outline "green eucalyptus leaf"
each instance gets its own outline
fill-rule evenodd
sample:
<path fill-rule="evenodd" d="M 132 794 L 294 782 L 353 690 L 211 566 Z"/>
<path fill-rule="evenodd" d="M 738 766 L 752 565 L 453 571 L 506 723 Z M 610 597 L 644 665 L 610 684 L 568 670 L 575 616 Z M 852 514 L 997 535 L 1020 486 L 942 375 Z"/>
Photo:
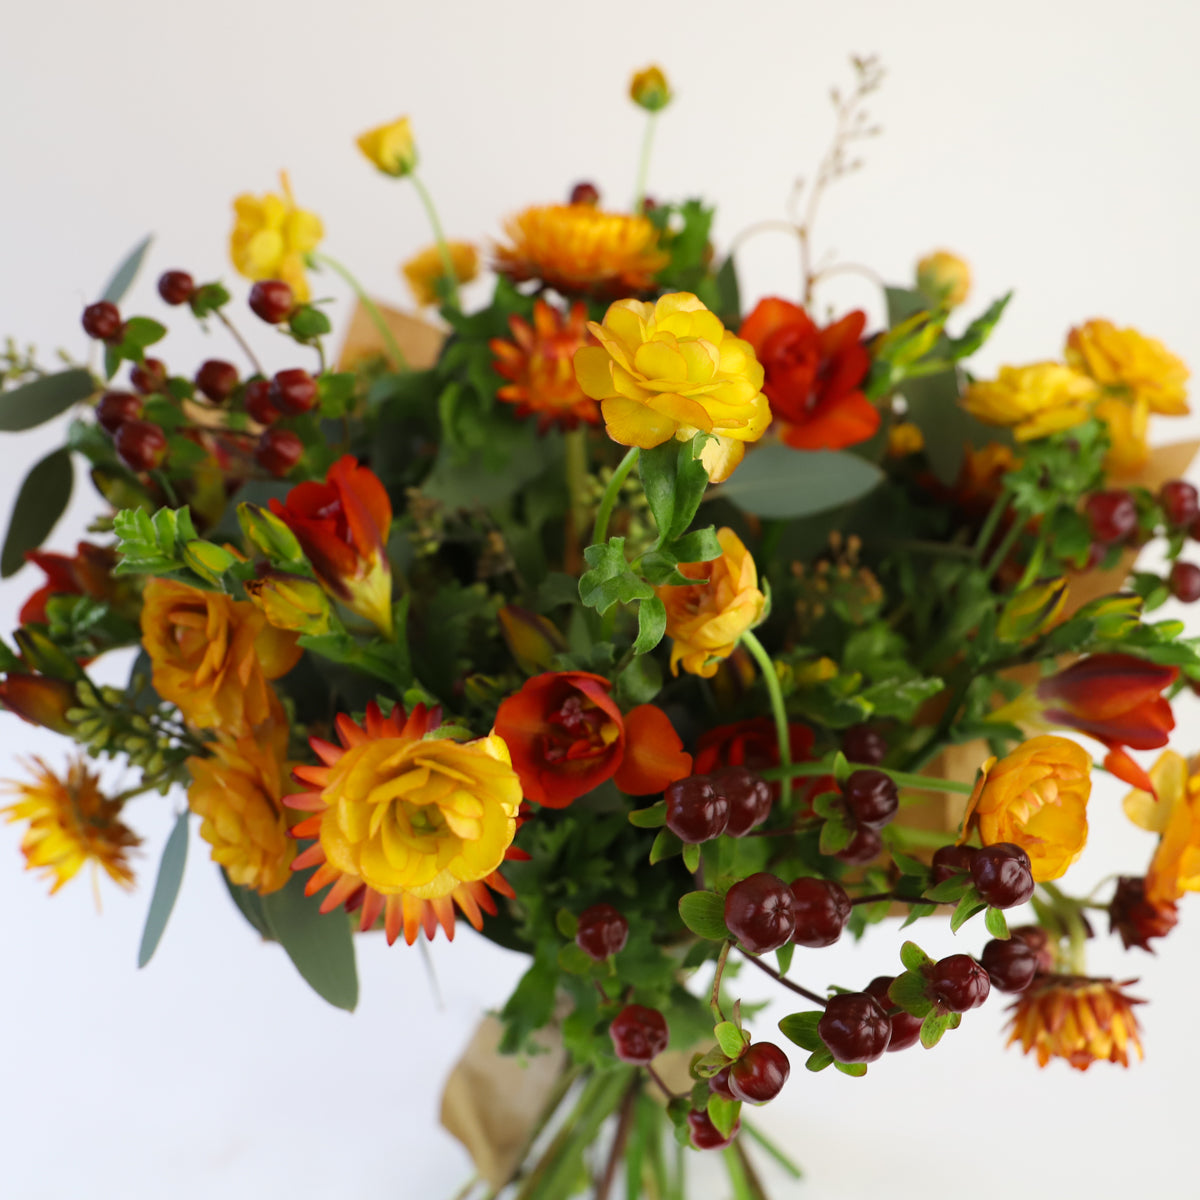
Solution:
<path fill-rule="evenodd" d="M 7 534 L 0 557 L 0 577 L 6 578 L 16 573 L 24 564 L 26 551 L 37 549 L 42 545 L 67 507 L 73 486 L 73 469 L 70 452 L 64 448 L 54 451 L 34 465 L 22 484 L 14 505 Z"/>
<path fill-rule="evenodd" d="M 135 279 L 153 239 L 153 234 L 148 234 L 134 247 L 116 269 L 101 293 L 100 299 L 116 304 L 122 300 Z"/>
<path fill-rule="evenodd" d="M 138 968 L 144 968 L 154 955 L 163 934 L 179 893 L 187 856 L 190 812 L 186 809 L 180 813 L 164 847 L 138 953 Z"/>
<path fill-rule="evenodd" d="M 764 518 L 793 518 L 806 516 L 832 509 L 858 499 L 870 492 L 884 477 L 879 468 L 854 454 L 832 451 L 801 451 L 781 443 L 768 443 L 750 452 L 729 480 L 719 486 L 714 495 L 732 502 L 744 511 Z"/>
<path fill-rule="evenodd" d="M 0 432 L 18 432 L 36 427 L 54 418 L 75 404 L 88 399 L 97 390 L 91 371 L 79 367 L 43 376 L 21 386 L 0 393 Z"/>

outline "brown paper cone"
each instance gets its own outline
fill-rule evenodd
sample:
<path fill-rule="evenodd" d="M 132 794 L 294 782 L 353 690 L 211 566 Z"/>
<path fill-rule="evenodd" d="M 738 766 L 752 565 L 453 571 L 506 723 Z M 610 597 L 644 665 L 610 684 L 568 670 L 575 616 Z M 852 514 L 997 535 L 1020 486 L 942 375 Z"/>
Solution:
<path fill-rule="evenodd" d="M 405 313 L 378 303 L 377 308 L 406 358 L 409 366 L 415 369 L 425 369 L 434 365 L 446 337 L 444 331 L 421 317 Z M 387 356 L 387 344 L 365 307 L 359 302 L 353 311 L 338 360 L 340 370 L 350 370 L 364 359 L 380 355 Z"/>

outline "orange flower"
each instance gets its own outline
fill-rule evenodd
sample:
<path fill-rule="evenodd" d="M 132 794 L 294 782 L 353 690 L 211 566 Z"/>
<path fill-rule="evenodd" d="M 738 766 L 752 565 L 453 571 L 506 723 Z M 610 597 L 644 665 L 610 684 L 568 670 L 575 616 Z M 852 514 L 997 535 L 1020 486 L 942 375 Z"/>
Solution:
<path fill-rule="evenodd" d="M 1177 905 L 1174 900 L 1151 900 L 1147 894 L 1147 878 L 1123 876 L 1118 878 L 1114 895 L 1108 906 L 1110 932 L 1120 935 L 1124 948 L 1140 947 L 1152 953 L 1151 940 L 1166 936 L 1178 922 Z"/>
<path fill-rule="evenodd" d="M 216 730 L 237 737 L 247 734 L 271 716 L 278 704 L 267 682 L 288 673 L 301 656 L 294 634 L 272 628 L 252 604 L 218 593 L 201 591 L 176 581 L 154 578 L 147 583 L 143 596 L 142 641 L 152 665 L 153 685 L 162 698 L 178 706 L 187 721 L 196 727 Z"/>
<path fill-rule="evenodd" d="M 447 288 L 445 267 L 440 246 L 434 243 L 403 264 L 402 271 L 418 305 L 425 306 L 440 303 Z M 447 245 L 456 284 L 465 284 L 477 278 L 479 268 L 478 253 L 473 245 L 459 241 L 448 241 Z"/>
<path fill-rule="evenodd" d="M 578 671 L 544 673 L 527 681 L 517 694 L 502 701 L 496 714 L 495 731 L 508 746 L 526 799 L 548 807 L 562 809 L 609 778 L 627 795 L 642 796 L 662 791 L 670 783 L 691 774 L 692 758 L 682 750 L 682 742 L 665 713 L 655 705 L 639 705 L 623 716 L 610 695 L 611 683 L 600 676 Z"/>
<path fill-rule="evenodd" d="M 1109 320 L 1093 319 L 1069 331 L 1065 352 L 1068 363 L 1076 369 L 1087 373 L 1100 385 L 1118 394 L 1123 393 L 1136 404 L 1144 404 L 1151 412 L 1167 415 L 1183 415 L 1188 412 L 1186 386 L 1190 373 L 1186 365 L 1158 340 L 1144 336 L 1133 328 L 1119 329 Z"/>
<path fill-rule="evenodd" d="M 72 727 L 66 716 L 68 710 L 78 705 L 75 687 L 66 681 L 36 674 L 10 673 L 0 683 L 0 704 L 31 724 L 41 726 L 62 734 L 71 733 Z"/>
<path fill-rule="evenodd" d="M 515 281 L 538 280 L 564 294 L 593 294 L 603 298 L 652 290 L 655 276 L 668 263 L 668 255 L 658 247 L 658 234 L 651 222 L 643 216 L 608 213 L 589 203 L 531 207 L 505 221 L 505 231 L 512 244 L 496 246 L 495 269 Z"/>
<path fill-rule="evenodd" d="M 517 405 L 517 417 L 537 416 L 539 433 L 544 433 L 555 424 L 564 429 L 574 429 L 582 422 L 593 425 L 601 423 L 599 404 L 584 393 L 576 379 L 573 362 L 576 349 L 595 342 L 587 330 L 587 313 L 584 303 L 575 302 L 567 316 L 542 299 L 535 302 L 532 324 L 516 314 L 508 318 L 513 340 L 492 339 L 490 347 L 494 355 L 493 368 L 510 383 L 497 390 L 498 399 Z"/>
<path fill-rule="evenodd" d="M 82 756 L 70 764 L 65 779 L 60 779 L 39 757 L 23 765 L 37 777 L 33 783 L 2 781 L 0 787 L 21 797 L 17 802 L 0 810 L 10 823 L 24 820 L 30 823 L 20 842 L 28 870 L 40 870 L 52 881 L 51 894 L 55 894 L 87 861 L 102 868 L 120 887 L 132 887 L 133 875 L 126 855 L 141 842 L 120 819 L 123 801 L 105 797 L 99 787 L 99 776 L 88 771 Z"/>
<path fill-rule="evenodd" d="M 1130 1049 L 1143 1059 L 1139 1028 L 1133 1006 L 1144 1002 L 1126 995 L 1123 989 L 1133 982 L 1048 974 L 1036 976 L 1030 986 L 1009 1009 L 1013 1013 L 1008 1044 L 1019 1043 L 1026 1054 L 1036 1051 L 1039 1067 L 1045 1067 L 1051 1058 L 1061 1058 L 1077 1070 L 1086 1071 L 1094 1062 L 1109 1061 L 1128 1067 Z"/>
<path fill-rule="evenodd" d="M 720 661 L 729 656 L 741 635 L 757 623 L 764 610 L 765 598 L 757 585 L 757 571 L 753 558 L 732 529 L 722 527 L 717 534 L 723 556 L 711 562 L 679 564 L 680 573 L 700 582 L 690 585 L 665 585 L 657 589 L 657 595 L 665 603 L 667 615 L 666 635 L 672 638 L 671 669 L 677 675 L 681 664 L 686 672 L 708 678 L 715 674 Z"/>
<path fill-rule="evenodd" d="M 1134 790 L 1124 800 L 1125 814 L 1139 827 L 1161 835 L 1145 879 L 1145 900 L 1152 905 L 1168 905 L 1178 900 L 1185 891 L 1200 891 L 1200 774 L 1193 773 L 1194 766 L 1177 753 L 1167 749 L 1148 772 L 1153 790 Z"/>
<path fill-rule="evenodd" d="M 114 600 L 123 583 L 113 577 L 112 570 L 117 558 L 113 549 L 81 541 L 74 556 L 38 550 L 25 553 L 26 560 L 38 566 L 46 574 L 46 582 L 31 595 L 20 610 L 19 621 L 22 625 L 48 623 L 46 604 L 51 597 L 57 595 L 78 595 L 100 600 Z"/>
<path fill-rule="evenodd" d="M 1043 736 L 1028 740 L 1001 761 L 992 756 L 984 763 L 967 806 L 960 843 L 977 830 L 984 845 L 1007 842 L 1020 846 L 1029 855 L 1034 881 L 1047 881 L 1060 877 L 1081 853 L 1087 838 L 1087 804 L 1090 794 L 1091 756 L 1075 743 L 1061 737 Z"/>

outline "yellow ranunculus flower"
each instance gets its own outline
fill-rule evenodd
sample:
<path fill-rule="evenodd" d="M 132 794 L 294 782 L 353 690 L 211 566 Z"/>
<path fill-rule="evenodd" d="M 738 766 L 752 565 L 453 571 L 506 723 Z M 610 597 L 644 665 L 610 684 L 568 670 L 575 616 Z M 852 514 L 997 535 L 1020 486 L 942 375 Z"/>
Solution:
<path fill-rule="evenodd" d="M 1028 740 L 1003 759 L 989 758 L 983 765 L 966 809 L 962 839 L 977 829 L 984 845 L 1007 842 L 1020 846 L 1029 855 L 1034 881 L 1058 879 L 1082 852 L 1087 839 L 1087 804 L 1090 794 L 1091 757 L 1083 748 L 1066 738 L 1048 735 Z"/>
<path fill-rule="evenodd" d="M 720 662 L 731 654 L 740 636 L 761 620 L 766 599 L 758 587 L 757 570 L 752 556 L 733 530 L 723 527 L 716 533 L 722 549 L 721 557 L 710 562 L 679 564 L 681 573 L 700 582 L 689 585 L 665 585 L 656 590 L 666 609 L 666 636 L 673 639 L 670 664 L 673 673 L 677 674 L 681 665 L 686 672 L 708 678 L 715 674 Z"/>
<path fill-rule="evenodd" d="M 632 100 L 642 108 L 652 113 L 660 111 L 668 105 L 672 98 L 672 93 L 664 73 L 656 64 L 636 73 L 631 78 L 629 93 Z"/>
<path fill-rule="evenodd" d="M 433 244 L 403 264 L 402 271 L 418 304 L 422 306 L 431 305 L 440 302 L 438 284 L 446 276 L 439 246 Z M 447 246 L 457 284 L 466 284 L 478 276 L 479 262 L 478 254 L 473 244 L 457 241 L 448 241 Z"/>
<path fill-rule="evenodd" d="M 1149 459 L 1148 431 L 1149 407 L 1144 398 L 1128 400 L 1113 396 L 1103 398 L 1094 406 L 1093 414 L 1107 425 L 1111 445 L 1105 457 L 1105 466 L 1109 475 L 1115 477 L 1127 477 L 1140 471 Z"/>
<path fill-rule="evenodd" d="M 1146 875 L 1145 886 L 1145 901 L 1157 906 L 1170 904 L 1179 899 L 1185 891 L 1200 891 L 1200 774 L 1178 753 L 1168 750 L 1163 752 L 1149 772 L 1158 799 L 1144 791 L 1134 790 L 1124 800 L 1124 812 L 1138 827 L 1160 834 L 1160 840 Z"/>
<path fill-rule="evenodd" d="M 286 762 L 287 728 L 282 722 L 273 722 L 249 736 L 235 738 L 222 734 L 209 746 L 210 756 L 189 758 L 186 763 L 193 780 L 188 790 L 189 809 L 202 818 L 200 834 L 212 847 L 212 859 L 224 868 L 231 881 L 265 895 L 282 888 L 289 880 L 297 843 L 288 834 L 288 821 L 280 801 L 289 784 L 291 765 Z"/>
<path fill-rule="evenodd" d="M 651 303 L 628 299 L 610 305 L 602 325 L 591 321 L 588 326 L 601 345 L 581 347 L 574 356 L 576 376 L 585 394 L 600 401 L 609 436 L 620 445 L 652 448 L 674 438 L 685 442 L 700 431 L 713 434 L 701 456 L 713 482 L 726 480 L 743 457 L 746 442 L 758 441 L 772 419 L 762 388 L 764 373 L 750 345 L 726 330 L 719 319 L 691 293 L 673 293 Z"/>
<path fill-rule="evenodd" d="M 1068 334 L 1065 353 L 1069 364 L 1088 375 L 1104 388 L 1126 391 L 1132 399 L 1145 404 L 1151 412 L 1167 415 L 1182 415 L 1188 412 L 1186 385 L 1190 373 L 1186 365 L 1158 340 L 1145 337 L 1133 328 L 1117 329 L 1109 320 L 1095 319 L 1072 329 Z"/>
<path fill-rule="evenodd" d="M 235 225 L 230 237 L 230 256 L 236 271 L 252 281 L 280 279 L 290 286 L 298 303 L 307 301 L 311 294 L 305 270 L 304 256 L 316 248 L 325 233 L 320 218 L 296 205 L 286 172 L 280 172 L 282 195 L 271 193 L 258 197 L 248 194 L 239 195 L 234 201 Z"/>
<path fill-rule="evenodd" d="M 1042 362 L 1019 367 L 1002 366 L 996 381 L 972 383 L 959 401 L 966 410 L 988 424 L 1011 427 L 1018 441 L 1039 438 L 1075 426 L 1090 418 L 1092 404 L 1101 397 L 1095 383 L 1085 375 L 1066 366 L 1051 362 Z"/>
<path fill-rule="evenodd" d="M 390 176 L 399 178 L 410 174 L 417 167 L 418 156 L 409 118 L 403 117 L 365 132 L 357 138 L 357 144 L 362 153 L 382 172 Z"/>
<path fill-rule="evenodd" d="M 153 686 L 162 698 L 178 707 L 189 724 L 241 737 L 274 715 L 279 706 L 267 681 L 284 675 L 296 664 L 301 654 L 295 634 L 275 629 L 252 604 L 218 593 L 201 591 L 176 581 L 154 578 L 145 587 L 141 617 L 142 643 L 152 663 Z"/>
<path fill-rule="evenodd" d="M 971 275 L 969 266 L 961 257 L 940 249 L 921 259 L 917 265 L 917 286 L 922 293 L 937 304 L 950 308 L 958 306 L 966 300 L 971 284 Z"/>

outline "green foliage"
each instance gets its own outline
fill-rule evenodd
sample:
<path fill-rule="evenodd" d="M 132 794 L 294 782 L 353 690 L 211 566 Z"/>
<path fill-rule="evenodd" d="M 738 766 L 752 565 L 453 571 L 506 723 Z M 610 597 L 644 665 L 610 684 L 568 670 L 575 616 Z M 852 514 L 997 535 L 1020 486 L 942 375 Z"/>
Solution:
<path fill-rule="evenodd" d="M 0 392 L 0 432 L 18 432 L 37 427 L 93 395 L 96 389 L 95 381 L 90 371 L 80 368 L 72 368 L 53 374 L 40 376 L 20 386 Z"/>
<path fill-rule="evenodd" d="M 975 887 L 971 885 L 966 890 L 959 901 L 951 918 L 950 926 L 952 932 L 957 932 L 960 927 L 978 913 L 987 907 Z"/>
<path fill-rule="evenodd" d="M 153 240 L 153 235 L 146 235 L 129 253 L 117 267 L 101 292 L 100 299 L 119 304 L 136 278 Z"/>
<path fill-rule="evenodd" d="M 809 1011 L 790 1014 L 781 1019 L 778 1024 L 779 1031 L 793 1043 L 810 1052 L 819 1051 L 824 1046 L 817 1029 L 823 1013 L 819 1011 Z"/>
<path fill-rule="evenodd" d="M 987 907 L 985 919 L 985 927 L 992 937 L 1001 940 L 1007 940 L 1011 937 L 1003 910 L 995 907 Z"/>
<path fill-rule="evenodd" d="M 776 519 L 805 517 L 844 505 L 861 498 L 879 484 L 883 477 L 878 467 L 852 453 L 836 451 L 799 451 L 783 443 L 767 443 L 749 453 L 730 479 L 719 486 L 719 497 L 758 517 Z"/>
<path fill-rule="evenodd" d="M 188 848 L 189 813 L 186 809 L 180 813 L 164 847 L 138 953 L 138 967 L 143 968 L 148 964 L 157 949 L 176 901 L 181 886 Z"/>
<path fill-rule="evenodd" d="M 685 894 L 680 898 L 678 906 L 682 921 L 693 933 L 708 940 L 723 941 L 730 937 L 724 918 L 724 900 L 710 891 L 695 891 Z"/>
<path fill-rule="evenodd" d="M 17 495 L 0 559 L 0 577 L 6 578 L 14 574 L 24 565 L 26 552 L 40 547 L 52 531 L 68 504 L 73 486 L 73 468 L 69 450 L 59 449 L 52 452 L 34 465 L 25 478 Z"/>

